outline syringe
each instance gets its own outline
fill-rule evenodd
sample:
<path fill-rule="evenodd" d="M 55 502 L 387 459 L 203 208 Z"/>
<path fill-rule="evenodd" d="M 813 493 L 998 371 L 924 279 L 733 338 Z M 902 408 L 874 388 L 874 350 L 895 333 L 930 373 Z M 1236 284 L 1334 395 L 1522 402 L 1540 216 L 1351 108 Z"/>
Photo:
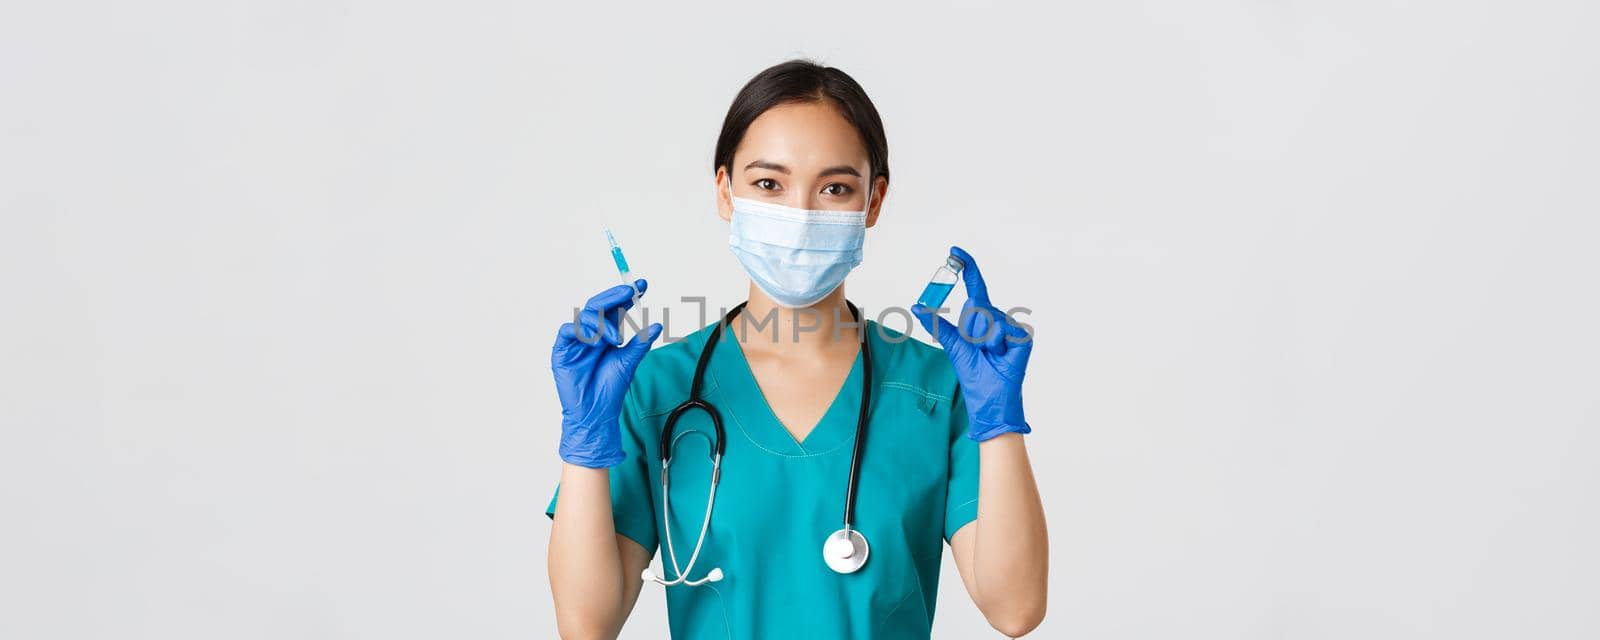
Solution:
<path fill-rule="evenodd" d="M 630 273 L 629 267 L 621 249 L 609 228 L 604 228 L 610 248 L 611 255 L 616 266 L 623 283 L 634 289 L 633 302 L 637 303 L 641 293 Z"/>

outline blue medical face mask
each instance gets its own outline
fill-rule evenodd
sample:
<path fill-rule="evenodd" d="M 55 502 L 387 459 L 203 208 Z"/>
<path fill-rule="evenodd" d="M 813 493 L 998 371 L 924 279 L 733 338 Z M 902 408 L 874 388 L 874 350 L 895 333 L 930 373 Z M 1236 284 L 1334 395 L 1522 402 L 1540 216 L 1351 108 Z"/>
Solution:
<path fill-rule="evenodd" d="M 867 194 L 866 207 L 860 211 L 805 210 L 734 197 L 729 180 L 729 194 L 733 207 L 729 245 L 757 286 L 780 306 L 794 308 L 809 306 L 825 297 L 841 284 L 852 269 L 862 262 L 866 217 L 870 207 L 870 188 Z"/>

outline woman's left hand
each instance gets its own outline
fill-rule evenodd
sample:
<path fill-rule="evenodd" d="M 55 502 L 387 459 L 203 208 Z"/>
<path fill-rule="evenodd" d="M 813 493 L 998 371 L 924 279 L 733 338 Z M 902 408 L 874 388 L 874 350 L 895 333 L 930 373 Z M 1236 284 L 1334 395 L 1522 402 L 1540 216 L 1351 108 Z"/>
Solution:
<path fill-rule="evenodd" d="M 985 283 L 975 259 L 960 247 L 952 247 L 950 252 L 965 263 L 962 275 L 968 295 L 959 319 L 959 328 L 919 303 L 910 310 L 942 346 L 955 369 L 969 415 L 969 438 L 982 442 L 1006 433 L 1026 434 L 1032 431 L 1023 417 L 1022 382 L 1033 345 L 1032 332 L 1015 322 L 990 303 Z"/>

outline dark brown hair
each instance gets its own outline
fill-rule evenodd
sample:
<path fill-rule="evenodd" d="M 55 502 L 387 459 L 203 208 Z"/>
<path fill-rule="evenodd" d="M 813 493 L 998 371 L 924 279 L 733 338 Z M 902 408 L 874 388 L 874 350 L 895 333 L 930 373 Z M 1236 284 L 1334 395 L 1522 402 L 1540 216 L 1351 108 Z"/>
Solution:
<path fill-rule="evenodd" d="M 727 113 L 715 148 L 713 169 L 726 168 L 731 174 L 734 153 L 752 122 L 763 113 L 776 106 L 793 103 L 831 101 L 860 134 L 869 158 L 870 179 L 877 176 L 888 179 L 887 144 L 883 124 L 875 107 L 863 88 L 847 74 L 836 68 L 823 66 L 808 60 L 791 60 L 765 69 L 752 78 L 737 94 Z"/>

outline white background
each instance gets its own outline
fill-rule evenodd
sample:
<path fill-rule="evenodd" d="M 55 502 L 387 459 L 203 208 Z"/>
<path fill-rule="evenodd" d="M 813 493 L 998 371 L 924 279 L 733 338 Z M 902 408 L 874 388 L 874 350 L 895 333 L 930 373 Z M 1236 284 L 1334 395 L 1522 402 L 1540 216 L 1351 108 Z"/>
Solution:
<path fill-rule="evenodd" d="M 1588 2 L 1079 2 L 1045 15 L 998 5 L 735 4 L 627 9 L 607 3 L 299 2 L 6 2 L 0 16 L 0 635 L 9 638 L 528 638 L 554 635 L 544 562 L 560 412 L 546 364 L 555 327 L 591 292 L 615 282 L 599 227 L 612 224 L 658 303 L 693 294 L 735 303 L 744 281 L 713 208 L 710 157 L 720 120 L 739 85 L 764 66 L 802 54 L 842 67 L 866 86 L 887 122 L 894 182 L 850 295 L 872 309 L 911 301 L 953 240 L 978 256 L 998 304 L 1031 306 L 1039 340 L 1027 386 L 1032 451 L 1052 528 L 1051 609 L 1038 638 L 1592 638 L 1600 636 L 1600 444 L 1597 440 L 1600 125 L 1600 10 Z M 990 633 L 946 562 L 935 630 L 942 639 Z M 662 592 L 648 587 L 624 636 L 658 638 L 666 627 Z"/>

